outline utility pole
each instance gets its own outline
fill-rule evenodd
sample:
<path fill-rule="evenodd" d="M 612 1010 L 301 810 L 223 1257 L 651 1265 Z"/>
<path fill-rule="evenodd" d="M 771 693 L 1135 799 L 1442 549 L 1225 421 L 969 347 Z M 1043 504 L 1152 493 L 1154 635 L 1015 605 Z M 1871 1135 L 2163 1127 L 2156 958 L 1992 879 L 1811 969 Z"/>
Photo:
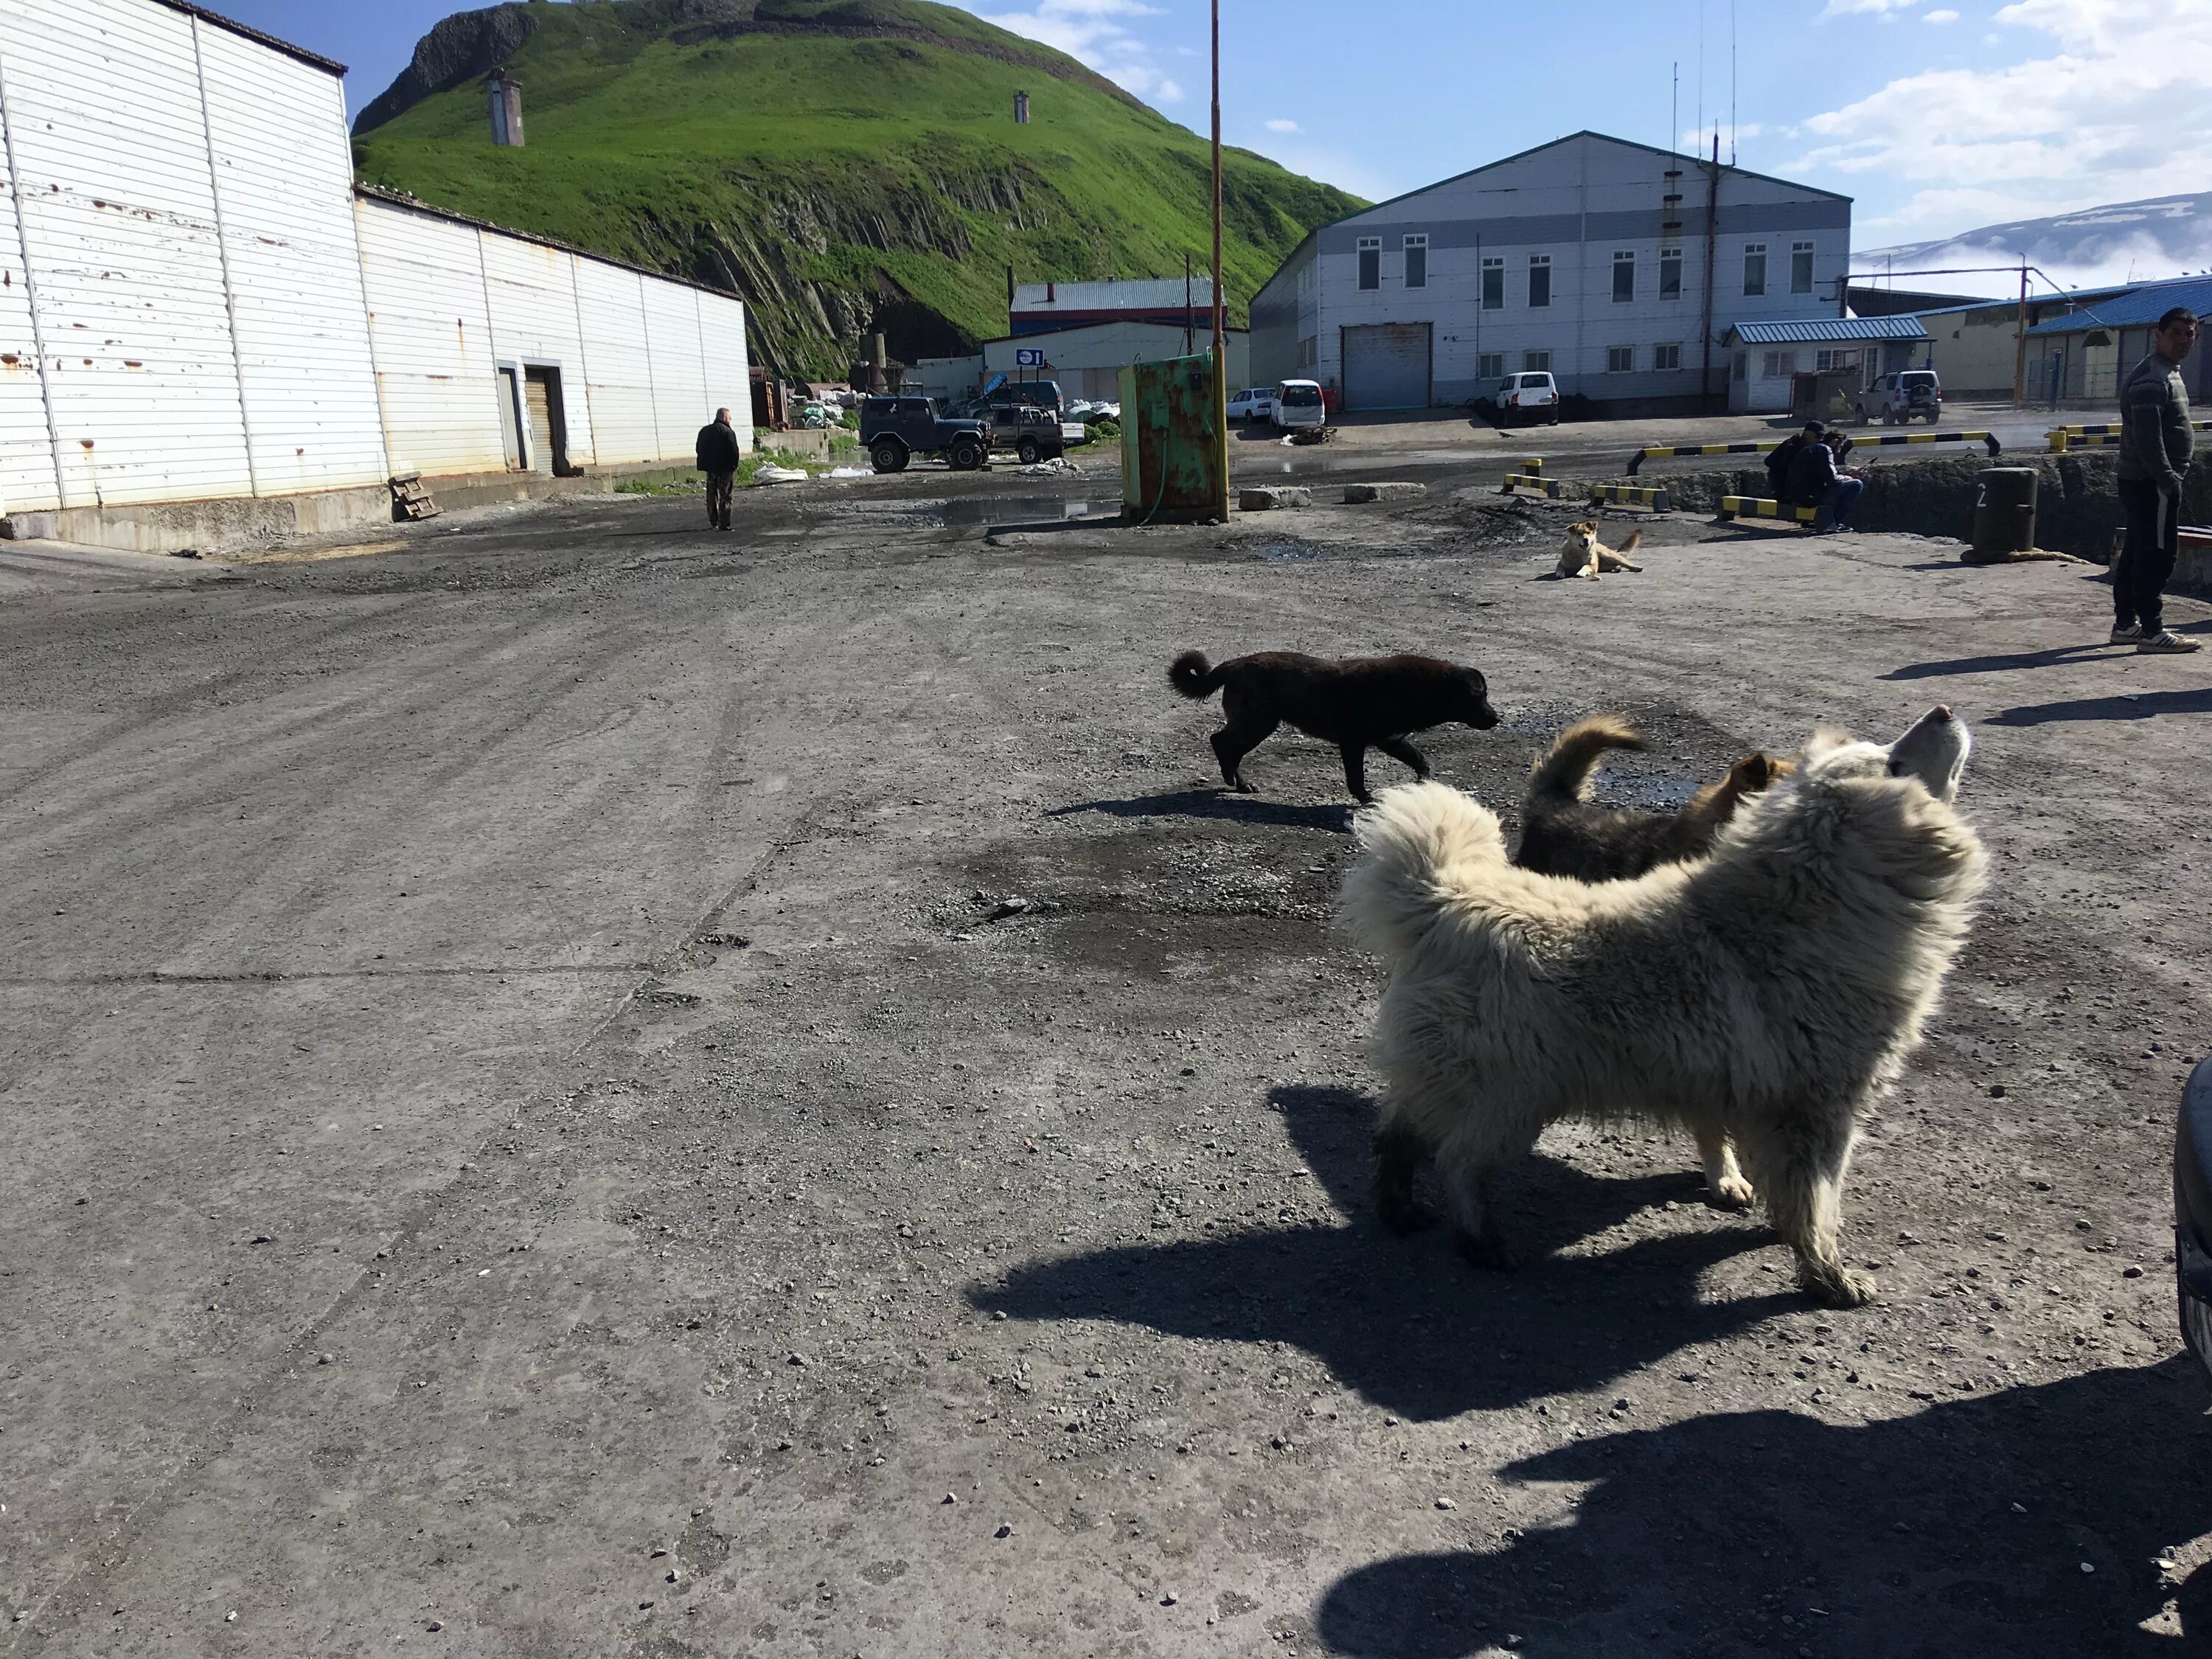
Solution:
<path fill-rule="evenodd" d="M 1212 375 L 1214 445 L 1216 466 L 1215 515 L 1224 525 L 1230 520 L 1230 503 L 1225 322 L 1222 249 L 1224 199 L 1221 142 L 1219 0 L 1212 0 Z"/>
<path fill-rule="evenodd" d="M 2014 386 L 2013 405 L 2015 409 L 2025 408 L 2025 380 L 2027 346 L 2028 266 L 2024 258 L 2020 271 L 2019 304 L 2016 323 L 2015 371 Z"/>
<path fill-rule="evenodd" d="M 1708 167 L 1708 205 L 1705 228 L 1705 255 L 1701 316 L 1702 359 L 1700 385 L 1701 413 L 1711 413 L 1711 373 L 1714 343 L 1713 334 L 1717 247 L 1717 201 L 1720 171 L 1718 158 L 1718 131 L 1716 126 L 1712 141 L 1711 160 Z"/>

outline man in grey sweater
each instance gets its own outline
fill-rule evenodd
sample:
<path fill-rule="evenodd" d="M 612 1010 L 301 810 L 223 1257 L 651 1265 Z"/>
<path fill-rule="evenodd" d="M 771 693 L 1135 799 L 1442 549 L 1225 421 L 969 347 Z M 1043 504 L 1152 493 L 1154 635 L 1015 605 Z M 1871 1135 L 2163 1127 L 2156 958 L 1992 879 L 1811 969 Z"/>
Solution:
<path fill-rule="evenodd" d="M 2153 336 L 2153 350 L 2128 374 L 2121 392 L 2122 430 L 2117 488 L 2125 524 L 2124 540 L 2113 579 L 2116 619 L 2110 642 L 2134 645 L 2139 653 L 2197 652 L 2202 642 L 2175 635 L 2162 626 L 2162 589 L 2175 563 L 2183 483 L 2194 453 L 2189 402 L 2179 366 L 2195 347 L 2199 323 L 2193 311 L 2176 307 L 2161 315 Z"/>

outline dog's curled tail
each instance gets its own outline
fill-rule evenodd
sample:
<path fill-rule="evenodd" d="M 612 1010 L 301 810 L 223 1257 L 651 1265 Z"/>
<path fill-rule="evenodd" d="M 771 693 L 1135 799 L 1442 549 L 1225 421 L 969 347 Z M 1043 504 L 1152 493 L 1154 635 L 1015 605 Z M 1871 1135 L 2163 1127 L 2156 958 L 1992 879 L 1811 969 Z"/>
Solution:
<path fill-rule="evenodd" d="M 1194 700 L 1202 700 L 1212 695 L 1221 685 L 1221 672 L 1211 665 L 1204 653 L 1193 650 L 1181 654 L 1171 663 L 1169 672 L 1170 683 L 1182 695 Z"/>
<path fill-rule="evenodd" d="M 1533 769 L 1524 803 L 1531 810 L 1546 805 L 1562 806 L 1583 799 L 1591 775 L 1603 754 L 1611 750 L 1643 750 L 1645 741 L 1621 715 L 1603 713 L 1577 722 L 1561 732 L 1545 757 Z"/>
<path fill-rule="evenodd" d="M 1445 901 L 1480 869 L 1510 862 L 1498 817 L 1468 795 L 1432 780 L 1390 788 L 1354 817 L 1353 834 L 1358 854 L 1345 879 L 1339 906 L 1346 927 L 1364 947 L 1386 957 L 1401 957 L 1419 943 Z"/>

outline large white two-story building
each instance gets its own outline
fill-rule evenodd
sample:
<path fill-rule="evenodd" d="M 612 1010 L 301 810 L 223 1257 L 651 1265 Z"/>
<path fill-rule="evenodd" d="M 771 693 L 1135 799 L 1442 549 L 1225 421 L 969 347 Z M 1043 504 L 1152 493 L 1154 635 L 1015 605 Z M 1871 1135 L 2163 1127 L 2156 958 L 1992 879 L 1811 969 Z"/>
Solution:
<path fill-rule="evenodd" d="M 1264 382 L 1299 375 L 1334 387 L 1349 410 L 1448 407 L 1488 393 L 1504 373 L 1549 369 L 1565 393 L 1651 413 L 1695 410 L 1702 391 L 1717 407 L 1728 392 L 1722 337 L 1735 323 L 1836 314 L 1850 246 L 1850 198 L 1587 131 L 1500 161 L 1323 226 L 1306 238 L 1251 303 L 1252 374 Z"/>

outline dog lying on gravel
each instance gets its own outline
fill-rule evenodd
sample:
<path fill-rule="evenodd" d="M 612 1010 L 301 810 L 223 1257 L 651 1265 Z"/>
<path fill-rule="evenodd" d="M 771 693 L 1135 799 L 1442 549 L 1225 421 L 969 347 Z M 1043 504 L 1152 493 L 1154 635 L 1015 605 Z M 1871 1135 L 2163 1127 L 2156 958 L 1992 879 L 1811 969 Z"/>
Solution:
<path fill-rule="evenodd" d="M 1816 733 L 1794 775 L 1747 801 L 1702 862 L 1663 866 L 1632 881 L 1587 884 L 1511 866 L 1495 816 L 1468 797 L 1431 781 L 1395 787 L 1354 821 L 1359 853 L 1342 891 L 1346 920 L 1390 968 L 1373 1051 L 1386 1082 L 1384 1123 L 1376 1139 L 1377 1206 L 1386 1223 L 1401 1230 L 1420 1223 L 1413 1188 L 1419 1165 L 1433 1156 L 1461 1250 L 1475 1263 L 1504 1266 L 1507 1254 L 1491 1198 L 1496 1171 L 1528 1152 L 1547 1123 L 1565 1118 L 1639 1118 L 1686 1127 L 1696 1139 L 1715 1194 L 1743 1202 L 1755 1187 L 1776 1229 L 1796 1251 L 1802 1285 L 1829 1306 L 1856 1306 L 1872 1296 L 1872 1280 L 1844 1267 L 1838 1244 L 1840 1191 L 1861 1115 L 1913 1050 L 1966 935 L 1985 865 L 1978 838 L 1950 805 L 1972 744 L 1966 725 L 1938 706 L 1889 746 Z"/>
<path fill-rule="evenodd" d="M 1425 757 L 1407 740 L 1407 734 L 1455 720 L 1485 731 L 1498 724 L 1480 672 L 1434 658 L 1407 654 L 1334 661 L 1291 652 L 1261 652 L 1212 666 L 1204 654 L 1193 650 L 1177 657 L 1170 668 L 1170 681 L 1182 696 L 1200 701 L 1221 690 L 1226 725 L 1211 738 L 1225 784 L 1243 793 L 1252 789 L 1241 773 L 1241 760 L 1285 722 L 1316 738 L 1339 744 L 1348 789 L 1363 804 L 1370 799 L 1364 775 L 1365 750 L 1376 747 L 1425 779 L 1431 770 Z"/>
<path fill-rule="evenodd" d="M 1569 526 L 1560 549 L 1557 574 L 1562 577 L 1598 580 L 1601 572 L 1624 570 L 1639 574 L 1644 568 L 1626 557 L 1640 546 L 1642 530 L 1635 530 L 1620 550 L 1607 548 L 1599 540 L 1595 521 L 1580 521 Z"/>
<path fill-rule="evenodd" d="M 1726 777 L 1701 789 L 1678 811 L 1669 814 L 1602 807 L 1586 800 L 1589 780 L 1601 755 L 1610 750 L 1643 750 L 1644 740 L 1621 715 L 1594 715 L 1567 727 L 1534 769 L 1524 799 L 1522 838 L 1513 861 L 1522 868 L 1592 882 L 1631 878 L 1661 865 L 1703 855 L 1745 798 L 1759 793 L 1795 769 L 1790 763 L 1757 751 L 1735 763 Z"/>

